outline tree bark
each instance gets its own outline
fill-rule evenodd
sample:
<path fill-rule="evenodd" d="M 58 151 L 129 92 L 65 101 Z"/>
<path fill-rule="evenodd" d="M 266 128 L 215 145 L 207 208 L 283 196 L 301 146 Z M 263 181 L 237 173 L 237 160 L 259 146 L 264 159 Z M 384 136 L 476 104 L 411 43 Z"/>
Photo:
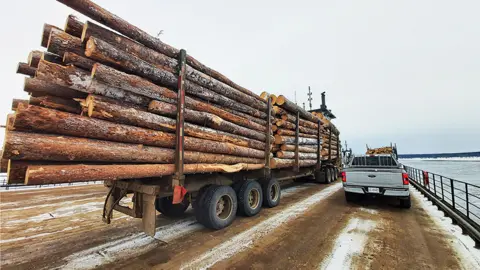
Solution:
<path fill-rule="evenodd" d="M 20 74 L 26 75 L 32 77 L 34 77 L 37 69 L 34 67 L 29 66 L 27 63 L 20 62 L 18 65 L 17 69 L 17 73 Z"/>
<path fill-rule="evenodd" d="M 28 65 L 32 67 L 37 68 L 38 66 L 39 61 L 40 61 L 42 56 L 42 52 L 37 50 L 33 50 L 35 51 L 31 51 L 28 57 Z"/>
<path fill-rule="evenodd" d="M 83 0 L 57 0 L 60 2 L 87 16 L 124 35 L 158 52 L 178 60 L 179 54 L 179 50 L 169 45 L 164 43 L 157 38 L 151 36 L 147 33 L 105 9 L 92 2 Z M 191 66 L 195 69 L 209 75 L 218 80 L 246 94 L 254 97 L 259 100 L 263 100 L 260 97 L 249 90 L 236 84 L 220 73 L 204 65 L 192 57 L 187 54 L 187 64 Z"/>
<path fill-rule="evenodd" d="M 296 132 L 292 130 L 284 129 L 277 129 L 276 134 L 278 135 L 282 135 L 295 136 Z M 303 133 L 299 133 L 299 137 L 312 138 L 316 139 L 318 135 L 307 134 Z"/>
<path fill-rule="evenodd" d="M 37 78 L 48 81 L 86 93 L 92 94 L 96 94 L 123 101 L 136 104 L 144 107 L 148 107 L 150 99 L 144 96 L 139 95 L 101 83 L 97 81 L 93 81 L 89 73 L 73 66 L 63 66 L 51 63 L 45 61 L 41 61 L 38 68 Z"/>
<path fill-rule="evenodd" d="M 301 126 L 312 129 L 318 129 L 318 124 L 307 120 L 301 119 L 299 119 L 299 122 L 300 126 Z M 282 120 L 291 122 L 292 123 L 296 123 L 296 117 L 290 114 L 282 114 L 281 117 Z"/>
<path fill-rule="evenodd" d="M 309 112 L 300 107 L 294 103 L 285 98 L 282 94 L 276 99 L 276 104 L 283 108 L 284 109 L 294 114 L 298 113 L 299 111 L 300 117 L 315 123 L 319 120 L 321 120 Z"/>
<path fill-rule="evenodd" d="M 75 15 L 71 14 L 67 17 L 64 29 L 66 33 L 67 33 L 75 37 L 80 38 L 82 37 L 83 27 L 84 27 L 84 23 L 79 20 Z"/>
<path fill-rule="evenodd" d="M 95 119 L 35 106 L 30 106 L 16 115 L 14 126 L 16 130 L 23 131 L 47 133 L 104 140 L 170 148 L 175 148 L 175 134 L 108 122 L 103 120 Z M 264 158 L 264 151 L 254 149 L 230 144 L 231 143 L 218 142 L 185 136 L 185 150 L 222 154 L 246 157 L 260 158 Z"/>
<path fill-rule="evenodd" d="M 25 181 L 27 185 L 32 185 L 51 184 L 77 182 L 103 180 L 116 180 L 127 179 L 150 178 L 172 175 L 175 173 L 175 164 L 134 164 L 112 165 L 86 165 L 80 164 L 78 165 L 58 165 L 36 166 L 29 166 L 27 172 Z M 184 173 L 188 174 L 221 172 L 226 173 L 232 173 L 244 170 L 254 170 L 263 168 L 265 164 L 250 164 L 240 163 L 235 165 L 217 164 L 184 164 Z"/>
<path fill-rule="evenodd" d="M 176 76 L 172 73 L 156 67 L 145 61 L 133 55 L 118 49 L 112 45 L 100 39 L 91 36 L 87 43 L 85 53 L 88 57 L 98 61 L 108 63 L 113 66 L 153 81 L 153 82 L 176 89 L 178 80 Z M 185 83 L 185 89 L 187 93 L 223 106 L 230 107 L 233 109 L 261 118 L 266 118 L 266 113 L 263 112 L 249 106 L 239 103 L 223 95 L 191 82 L 187 81 Z"/>
<path fill-rule="evenodd" d="M 50 37 L 49 38 L 47 47 L 47 51 L 63 57 L 64 53 L 68 51 L 68 52 L 72 52 L 84 57 L 84 51 L 83 45 L 80 39 L 65 32 L 61 30 L 56 29 L 52 29 L 50 33 Z"/>
<path fill-rule="evenodd" d="M 270 162 L 270 168 L 274 169 L 281 168 L 293 167 L 295 164 L 295 160 L 293 159 L 288 159 L 272 158 Z M 317 163 L 317 159 L 313 160 L 306 159 L 308 160 L 299 160 L 299 166 L 302 167 L 306 167 L 315 165 Z"/>
<path fill-rule="evenodd" d="M 317 153 L 317 145 L 302 145 L 304 146 L 299 146 L 298 151 L 304 153 Z M 295 145 L 289 144 L 284 144 L 279 148 L 283 151 L 295 151 Z"/>
<path fill-rule="evenodd" d="M 294 144 L 295 142 L 295 137 L 293 136 L 287 136 L 279 135 L 275 135 L 275 144 Z M 299 137 L 299 144 L 304 145 L 316 145 L 317 143 L 317 139 Z"/>
<path fill-rule="evenodd" d="M 47 24 L 45 22 L 42 33 L 41 46 L 47 48 L 51 30 L 54 29 L 61 30 L 60 28 L 49 24 Z"/>
<path fill-rule="evenodd" d="M 30 97 L 30 100 L 29 104 L 34 105 L 40 106 L 52 109 L 68 112 L 76 114 L 80 114 L 82 111 L 82 109 L 78 102 L 77 102 L 72 99 L 68 99 L 52 96 L 42 96 L 40 97 Z"/>
<path fill-rule="evenodd" d="M 185 109 L 184 118 L 185 116 L 185 121 L 196 124 L 200 125 L 207 126 L 213 129 L 219 130 L 233 134 L 239 135 L 254 139 L 261 141 L 265 141 L 266 139 L 265 133 L 258 132 L 232 123 L 224 120 L 217 116 L 209 113 L 196 111 L 195 110 Z M 149 111 L 157 114 L 172 117 L 176 117 L 177 113 L 177 107 L 176 105 L 163 102 L 159 101 L 152 101 L 149 107 Z"/>
<path fill-rule="evenodd" d="M 275 124 L 276 124 L 277 127 L 282 127 L 285 129 L 294 130 L 296 129 L 296 125 L 290 122 L 283 120 L 277 120 Z M 308 128 L 303 126 L 299 126 L 299 131 L 302 133 L 311 134 L 315 135 L 318 134 L 318 128 L 317 130 Z"/>
<path fill-rule="evenodd" d="M 286 159 L 294 159 L 295 157 L 295 152 L 285 151 L 279 151 L 276 153 L 276 157 Z M 317 154 L 315 153 L 307 153 L 299 152 L 299 159 L 315 159 L 317 158 Z"/>
<path fill-rule="evenodd" d="M 155 147 L 89 139 L 54 135 L 38 134 L 11 131 L 6 134 L 5 142 L 4 157 L 9 159 L 18 160 L 37 160 L 60 161 L 78 161 L 134 163 L 173 163 L 175 150 Z M 264 159 L 259 159 L 218 154 L 205 153 L 190 151 L 184 151 L 184 163 L 217 163 L 226 164 L 245 163 L 260 164 L 264 162 Z"/>
<path fill-rule="evenodd" d="M 55 84 L 51 82 L 33 78 L 25 78 L 24 87 L 24 92 L 34 93 L 38 96 L 39 95 L 48 95 L 66 98 L 86 98 L 87 94 L 66 87 Z"/>
<path fill-rule="evenodd" d="M 89 71 L 92 71 L 93 67 L 96 62 L 92 60 L 74 53 L 72 52 L 66 52 L 63 57 L 63 63 L 66 65 L 73 65 Z"/>
<path fill-rule="evenodd" d="M 26 173 L 28 166 L 28 162 L 22 161 L 18 161 L 8 160 L 7 169 L 7 184 L 23 184 L 25 180 Z"/>
<path fill-rule="evenodd" d="M 29 100 L 19 99 L 13 99 L 12 101 L 12 105 L 11 109 L 12 111 L 16 111 L 20 104 L 21 104 L 26 107 L 27 106 L 29 105 Z"/>
<path fill-rule="evenodd" d="M 168 132 L 176 132 L 176 120 L 151 113 L 137 110 L 132 108 L 104 102 L 96 100 L 94 96 L 90 96 L 87 102 L 89 116 L 114 122 Z M 263 142 L 224 132 L 188 123 L 185 123 L 184 131 L 187 136 L 190 136 L 209 140 L 232 143 L 237 145 L 261 150 L 265 150 L 265 143 Z"/>
<path fill-rule="evenodd" d="M 92 71 L 92 76 L 94 80 L 98 79 L 100 82 L 138 94 L 146 96 L 156 100 L 176 104 L 177 93 L 167 88 L 156 85 L 138 76 L 124 73 L 113 68 L 96 63 Z M 190 109 L 211 113 L 233 123 L 259 131 L 265 131 L 266 127 L 244 118 L 228 112 L 221 108 L 203 102 L 187 96 L 186 95 L 185 100 L 186 107 Z"/>
<path fill-rule="evenodd" d="M 0 172 L 2 173 L 6 173 L 8 170 L 8 161 L 10 160 L 1 158 L 0 161 Z M 0 152 L 0 156 L 3 156 L 3 152 L 4 151 Z"/>

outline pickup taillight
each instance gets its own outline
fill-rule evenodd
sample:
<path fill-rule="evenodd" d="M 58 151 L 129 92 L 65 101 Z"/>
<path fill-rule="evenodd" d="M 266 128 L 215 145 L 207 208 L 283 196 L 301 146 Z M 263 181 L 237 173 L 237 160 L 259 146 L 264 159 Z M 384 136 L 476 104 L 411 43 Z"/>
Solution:
<path fill-rule="evenodd" d="M 409 185 L 409 177 L 407 173 L 402 173 L 403 185 Z"/>
<path fill-rule="evenodd" d="M 346 182 L 346 172 L 341 172 L 342 182 Z"/>

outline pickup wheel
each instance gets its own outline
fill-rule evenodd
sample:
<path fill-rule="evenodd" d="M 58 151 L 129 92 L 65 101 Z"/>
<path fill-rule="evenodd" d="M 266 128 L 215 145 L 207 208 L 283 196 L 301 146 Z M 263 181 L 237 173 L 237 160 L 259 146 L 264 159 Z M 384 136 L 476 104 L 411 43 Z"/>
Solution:
<path fill-rule="evenodd" d="M 198 221 L 206 227 L 217 230 L 224 228 L 230 225 L 236 217 L 237 207 L 237 197 L 232 187 L 228 186 L 224 186 L 212 185 L 206 189 L 203 199 L 199 201 L 198 207 L 196 210 L 196 216 Z"/>
<path fill-rule="evenodd" d="M 408 198 L 400 199 L 400 206 L 401 208 L 410 209 L 411 207 L 411 200 L 410 196 L 406 197 Z"/>
<path fill-rule="evenodd" d="M 261 211 L 261 207 L 263 202 L 263 198 L 262 189 L 260 185 L 257 181 L 250 180 L 244 182 L 242 186 L 238 189 L 237 193 L 238 203 L 238 214 L 250 217 L 256 215 Z"/>
<path fill-rule="evenodd" d="M 275 207 L 280 203 L 281 193 L 281 189 L 279 183 L 276 179 L 271 179 L 267 182 L 264 182 L 262 187 L 263 193 L 263 205 L 266 207 L 271 208 Z"/>
<path fill-rule="evenodd" d="M 169 197 L 157 198 L 155 202 L 155 207 L 157 211 L 168 217 L 179 217 L 183 215 L 184 213 L 188 208 L 190 204 L 189 199 L 188 201 L 188 196 L 185 196 L 182 202 L 178 204 L 173 204 L 172 201 L 173 197 Z"/>

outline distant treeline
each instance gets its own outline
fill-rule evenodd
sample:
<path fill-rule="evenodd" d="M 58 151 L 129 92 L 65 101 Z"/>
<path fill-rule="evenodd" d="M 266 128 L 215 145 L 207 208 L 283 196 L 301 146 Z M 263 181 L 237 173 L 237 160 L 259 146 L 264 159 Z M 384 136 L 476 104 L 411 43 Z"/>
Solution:
<path fill-rule="evenodd" d="M 444 158 L 473 157 L 480 157 L 480 152 L 465 152 L 463 153 L 445 153 L 425 154 L 401 154 L 400 153 L 399 158 Z"/>

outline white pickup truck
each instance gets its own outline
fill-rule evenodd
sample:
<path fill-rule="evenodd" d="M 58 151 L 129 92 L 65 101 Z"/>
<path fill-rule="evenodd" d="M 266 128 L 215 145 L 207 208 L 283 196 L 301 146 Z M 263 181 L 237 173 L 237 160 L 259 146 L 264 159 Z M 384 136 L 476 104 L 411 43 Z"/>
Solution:
<path fill-rule="evenodd" d="M 358 199 L 363 196 L 386 196 L 398 198 L 402 208 L 411 208 L 411 203 L 409 189 L 409 180 L 408 175 L 401 164 L 391 155 L 365 155 L 363 156 L 356 156 L 346 165 L 341 173 L 346 200 L 350 202 Z"/>

